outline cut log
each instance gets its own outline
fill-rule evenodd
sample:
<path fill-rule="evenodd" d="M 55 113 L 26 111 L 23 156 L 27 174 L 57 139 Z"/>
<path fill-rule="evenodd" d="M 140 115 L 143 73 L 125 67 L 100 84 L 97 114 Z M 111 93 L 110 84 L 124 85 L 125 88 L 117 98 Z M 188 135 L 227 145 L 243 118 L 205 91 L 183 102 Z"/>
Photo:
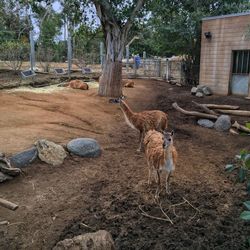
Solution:
<path fill-rule="evenodd" d="M 232 127 L 237 128 L 237 129 L 247 133 L 250 133 L 250 129 L 242 125 L 240 125 L 236 120 L 233 125 L 232 123 Z"/>
<path fill-rule="evenodd" d="M 236 110 L 240 108 L 239 106 L 229 105 L 224 105 L 210 104 L 202 104 L 209 108 L 214 109 L 227 109 Z"/>
<path fill-rule="evenodd" d="M 6 158 L 0 157 L 0 171 L 5 174 L 7 174 L 11 176 L 16 176 L 20 174 L 21 172 L 22 171 L 18 168 L 13 168 L 10 163 L 8 159 Z"/>
<path fill-rule="evenodd" d="M 18 208 L 18 205 L 8 201 L 4 199 L 0 198 L 0 206 L 7 208 L 14 211 L 15 210 Z"/>
<path fill-rule="evenodd" d="M 176 109 L 178 111 L 182 113 L 187 115 L 199 117 L 211 119 L 217 119 L 218 116 L 217 115 L 207 114 L 199 112 L 193 111 L 188 111 L 183 109 L 179 107 L 177 103 L 176 102 L 172 104 L 172 107 Z"/>
<path fill-rule="evenodd" d="M 209 109 L 206 105 L 197 103 L 198 102 L 192 101 L 194 104 L 204 110 L 206 113 L 214 115 L 216 115 L 218 114 L 214 111 Z"/>
<path fill-rule="evenodd" d="M 239 133 L 236 129 L 232 128 L 230 128 L 229 132 L 234 135 L 239 135 Z"/>
<path fill-rule="evenodd" d="M 220 109 L 216 109 L 216 111 L 220 112 L 218 113 L 229 114 L 239 116 L 243 116 L 250 117 L 250 111 L 244 110 L 228 110 Z"/>

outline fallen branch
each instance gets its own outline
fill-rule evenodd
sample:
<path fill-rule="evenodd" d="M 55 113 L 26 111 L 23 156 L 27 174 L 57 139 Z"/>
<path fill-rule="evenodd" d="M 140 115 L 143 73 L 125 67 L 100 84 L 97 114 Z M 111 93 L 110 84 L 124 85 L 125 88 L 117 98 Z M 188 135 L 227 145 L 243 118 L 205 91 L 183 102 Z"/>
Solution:
<path fill-rule="evenodd" d="M 5 174 L 7 174 L 11 176 L 16 176 L 20 174 L 21 172 L 22 171 L 18 168 L 13 168 L 10 164 L 10 163 L 8 159 L 4 157 L 0 157 L 0 171 Z"/>
<path fill-rule="evenodd" d="M 8 225 L 10 223 L 7 221 L 0 221 L 0 225 Z"/>
<path fill-rule="evenodd" d="M 182 113 L 187 115 L 199 117 L 203 118 L 212 119 L 217 119 L 218 116 L 216 115 L 209 114 L 205 114 L 200 112 L 192 111 L 188 111 L 183 109 L 179 107 L 177 103 L 176 102 L 172 104 L 172 107 L 176 109 L 178 111 Z"/>
<path fill-rule="evenodd" d="M 236 120 L 232 125 L 232 127 L 237 128 L 239 130 L 243 131 L 247 133 L 250 133 L 250 129 L 242 125 L 240 125 Z"/>
<path fill-rule="evenodd" d="M 214 115 L 216 115 L 218 114 L 214 111 L 209 109 L 206 105 L 197 103 L 198 102 L 192 101 L 195 105 L 203 109 L 206 113 Z"/>
<path fill-rule="evenodd" d="M 229 132 L 234 135 L 239 135 L 238 131 L 235 129 L 234 128 L 230 128 Z"/>
<path fill-rule="evenodd" d="M 147 213 L 139 206 L 139 210 L 140 209 L 142 213 L 141 214 L 147 217 L 154 219 L 163 221 L 167 221 L 171 223 L 172 225 L 173 223 L 171 220 L 159 217 L 152 216 Z"/>
<path fill-rule="evenodd" d="M 250 111 L 244 110 L 232 110 L 216 109 L 216 111 L 218 111 L 220 113 L 235 115 L 240 116 L 249 116 L 250 118 Z"/>
<path fill-rule="evenodd" d="M 18 205 L 8 201 L 4 199 L 0 198 L 0 206 L 7 208 L 14 211 L 15 210 L 18 208 Z"/>
<path fill-rule="evenodd" d="M 208 108 L 215 109 L 227 109 L 236 110 L 240 108 L 239 106 L 228 105 L 224 105 L 210 104 L 202 104 L 204 105 Z"/>

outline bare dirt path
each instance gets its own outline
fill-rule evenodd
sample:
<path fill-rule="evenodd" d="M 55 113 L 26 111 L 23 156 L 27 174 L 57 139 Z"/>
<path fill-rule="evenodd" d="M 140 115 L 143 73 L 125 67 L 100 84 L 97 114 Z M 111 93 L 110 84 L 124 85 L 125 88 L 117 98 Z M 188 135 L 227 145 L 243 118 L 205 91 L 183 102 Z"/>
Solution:
<path fill-rule="evenodd" d="M 172 86 L 162 82 L 150 80 L 137 80 L 135 89 L 125 89 L 128 102 L 135 111 L 157 108 L 169 113 L 170 127 L 176 130 L 175 142 L 179 155 L 178 167 L 172 183 L 172 196 L 162 198 L 162 204 L 165 210 L 172 204 L 180 203 L 184 197 L 201 212 L 195 214 L 196 210 L 187 204 L 177 207 L 175 212 L 171 208 L 168 213 L 175 225 L 144 217 L 140 212 L 139 205 L 150 214 L 157 216 L 163 216 L 153 199 L 154 187 L 148 187 L 146 162 L 143 155 L 136 152 L 138 141 L 138 134 L 126 125 L 117 104 L 109 104 L 107 98 L 98 97 L 95 90 L 88 91 L 66 90 L 49 94 L 39 94 L 19 92 L 12 93 L 0 92 L 0 113 L 2 118 L 0 122 L 0 151 L 11 154 L 30 147 L 36 139 L 44 138 L 63 144 L 76 137 L 89 137 L 97 139 L 103 148 L 103 155 L 97 159 L 83 159 L 73 156 L 67 158 L 62 166 L 52 167 L 38 161 L 25 169 L 23 175 L 10 182 L 0 185 L 0 196 L 19 204 L 19 210 L 12 212 L 0 207 L 0 220 L 8 220 L 11 224 L 7 226 L 0 226 L 0 249 L 51 249 L 59 240 L 82 233 L 105 229 L 111 232 L 118 249 L 247 249 L 245 242 L 249 229 L 238 217 L 242 209 L 242 201 L 245 197 L 244 185 L 236 184 L 234 178 L 225 174 L 223 168 L 241 148 L 250 149 L 248 137 L 234 136 L 199 127 L 195 123 L 195 119 L 178 113 L 171 107 L 172 102 L 177 101 L 179 105 L 187 109 L 192 109 L 191 100 L 198 100 L 189 94 L 188 89 Z M 210 97 L 201 101 L 208 102 L 237 104 L 249 110 L 249 101 L 233 97 Z"/>

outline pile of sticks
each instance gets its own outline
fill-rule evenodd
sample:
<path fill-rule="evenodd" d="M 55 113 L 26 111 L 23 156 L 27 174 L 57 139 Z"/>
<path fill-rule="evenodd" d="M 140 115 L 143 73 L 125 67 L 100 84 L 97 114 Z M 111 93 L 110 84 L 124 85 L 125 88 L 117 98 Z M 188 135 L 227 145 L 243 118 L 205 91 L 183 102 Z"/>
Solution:
<path fill-rule="evenodd" d="M 178 106 L 176 102 L 172 104 L 173 109 L 174 108 L 178 111 L 186 115 L 194 116 L 198 118 L 203 118 L 215 120 L 219 117 L 219 114 L 225 114 L 229 115 L 238 116 L 250 117 L 250 111 L 244 110 L 239 110 L 240 106 L 227 105 L 207 104 L 201 104 L 194 101 L 192 101 L 193 103 L 204 111 L 204 113 L 195 111 L 189 111 L 185 110 Z M 245 126 L 240 124 L 235 120 L 234 121 L 230 130 L 230 132 L 234 134 L 238 134 L 238 131 L 242 131 L 246 133 L 250 133 L 250 129 Z"/>

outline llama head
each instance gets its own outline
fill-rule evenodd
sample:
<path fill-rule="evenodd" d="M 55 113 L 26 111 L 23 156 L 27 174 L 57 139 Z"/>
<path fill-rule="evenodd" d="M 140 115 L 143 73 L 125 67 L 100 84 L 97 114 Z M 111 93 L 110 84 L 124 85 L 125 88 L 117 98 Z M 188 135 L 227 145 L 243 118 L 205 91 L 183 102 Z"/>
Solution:
<path fill-rule="evenodd" d="M 169 132 L 164 131 L 163 134 L 163 138 L 164 136 L 163 141 L 163 148 L 165 148 L 165 149 L 169 147 L 169 146 L 173 144 L 173 139 L 174 131 L 172 130 L 173 131 Z"/>

